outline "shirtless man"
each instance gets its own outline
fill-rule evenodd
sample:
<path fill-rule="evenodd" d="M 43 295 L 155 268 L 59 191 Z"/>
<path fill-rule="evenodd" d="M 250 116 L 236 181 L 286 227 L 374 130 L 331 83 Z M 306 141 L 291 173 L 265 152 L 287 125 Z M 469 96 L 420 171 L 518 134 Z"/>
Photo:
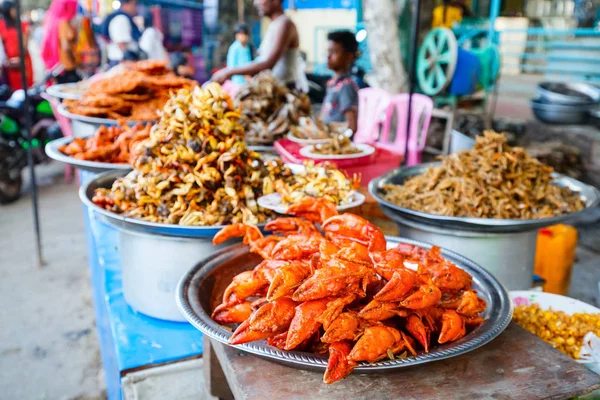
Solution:
<path fill-rule="evenodd" d="M 271 69 L 274 76 L 287 85 L 291 87 L 295 86 L 297 61 L 299 54 L 299 38 L 297 29 L 294 23 L 284 14 L 282 0 L 254 0 L 254 4 L 260 15 L 270 18 L 271 22 L 259 48 L 259 55 L 254 62 L 235 68 L 225 68 L 217 71 L 210 80 L 221 83 L 235 75 L 255 75 L 264 70 Z"/>

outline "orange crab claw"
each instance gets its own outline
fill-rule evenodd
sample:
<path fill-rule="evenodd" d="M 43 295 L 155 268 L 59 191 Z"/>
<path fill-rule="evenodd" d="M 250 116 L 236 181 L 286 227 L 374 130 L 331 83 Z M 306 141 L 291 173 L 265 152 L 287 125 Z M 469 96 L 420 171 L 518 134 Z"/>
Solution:
<path fill-rule="evenodd" d="M 357 242 L 366 246 L 370 252 L 386 250 L 386 240 L 381 230 L 371 223 L 363 218 L 353 214 L 346 213 L 346 214 L 334 216 L 326 220 L 322 225 L 323 230 L 327 233 L 327 237 L 335 243 L 343 244 L 349 241 Z"/>
<path fill-rule="evenodd" d="M 251 314 L 252 315 L 237 328 L 231 337 L 229 343 L 233 345 L 241 344 L 269 338 L 287 330 L 294 316 L 297 303 L 288 298 L 282 298 L 265 304 Z"/>
<path fill-rule="evenodd" d="M 311 272 L 311 268 L 310 264 L 302 261 L 294 262 L 283 262 L 286 263 L 275 271 L 268 290 L 267 299 L 269 301 L 275 300 L 282 297 L 291 295 L 293 292 Z"/>
<path fill-rule="evenodd" d="M 394 353 L 406 348 L 404 337 L 397 329 L 387 326 L 372 326 L 366 328 L 363 334 L 356 343 L 347 358 L 353 361 L 365 361 L 373 363 L 388 356 L 388 350 Z"/>
<path fill-rule="evenodd" d="M 233 277 L 232 281 L 225 290 L 222 303 L 227 304 L 232 304 L 239 303 L 245 300 L 245 299 L 254 295 L 267 286 L 269 282 L 261 277 L 255 274 L 254 271 L 245 271 Z"/>
<path fill-rule="evenodd" d="M 357 312 L 351 311 L 340 313 L 333 321 L 332 321 L 321 339 L 322 342 L 328 343 L 332 344 L 344 340 L 354 341 L 359 334 L 360 330 L 362 324 Z"/>
<path fill-rule="evenodd" d="M 416 283 L 416 276 L 411 270 L 404 268 L 398 268 L 392 275 L 388 282 L 373 298 L 380 301 L 400 301 L 405 298 Z"/>
<path fill-rule="evenodd" d="M 237 304 L 230 304 L 230 305 L 223 303 L 216 307 L 212 314 L 211 318 L 217 322 L 222 324 L 237 323 L 241 323 L 250 317 L 253 310 L 250 302 L 244 302 Z"/>
<path fill-rule="evenodd" d="M 214 236 L 213 240 L 213 244 L 217 245 L 235 237 L 243 237 L 243 243 L 247 245 L 256 240 L 263 238 L 263 236 L 258 227 L 254 225 L 239 223 L 228 225 L 223 228 Z"/>
<path fill-rule="evenodd" d="M 467 316 L 475 316 L 482 312 L 486 309 L 487 304 L 483 299 L 479 298 L 474 290 L 466 290 L 461 295 L 461 302 L 456 310 L 459 314 Z"/>
<path fill-rule="evenodd" d="M 414 314 L 410 314 L 406 322 L 405 328 L 421 345 L 424 349 L 426 353 L 429 349 L 430 339 L 430 331 L 425 325 L 419 316 L 413 313 Z"/>
<path fill-rule="evenodd" d="M 270 231 L 277 233 L 281 233 L 288 234 L 292 233 L 297 234 L 318 234 L 319 232 L 313 223 L 307 220 L 293 217 L 281 217 L 283 218 L 278 218 L 269 222 L 265 225 L 265 230 Z"/>
<path fill-rule="evenodd" d="M 289 328 L 285 348 L 285 350 L 291 350 L 295 348 L 303 342 L 313 336 L 319 329 L 322 324 L 317 321 L 317 317 L 326 309 L 329 299 L 319 299 L 317 300 L 307 301 L 297 306 L 294 317 Z"/>
<path fill-rule="evenodd" d="M 384 302 L 376 300 L 371 300 L 359 313 L 359 317 L 368 320 L 378 321 L 382 321 L 396 316 L 406 317 L 408 313 L 400 307 L 399 303 L 395 302 Z"/>
<path fill-rule="evenodd" d="M 386 251 L 380 252 L 371 252 L 371 258 L 374 264 L 375 269 L 378 274 L 388 281 L 391 280 L 395 271 L 401 268 L 404 268 L 404 256 L 396 249 L 391 249 Z"/>
<path fill-rule="evenodd" d="M 328 266 L 316 270 L 312 276 L 304 281 L 296 290 L 291 297 L 295 300 L 300 302 L 327 297 L 338 297 L 347 293 L 356 293 L 360 292 L 360 285 L 363 278 L 362 274 L 354 271 L 349 271 L 342 267 L 336 267 Z"/>
<path fill-rule="evenodd" d="M 251 253 L 259 254 L 262 258 L 267 260 L 272 258 L 271 254 L 276 245 L 281 241 L 284 240 L 284 237 L 271 235 L 263 238 L 258 239 L 254 241 L 249 244 Z"/>
<path fill-rule="evenodd" d="M 321 243 L 326 240 L 320 235 L 290 235 L 275 245 L 271 253 L 271 258 L 279 260 L 291 260 L 309 257 L 313 254 L 318 253 Z"/>
<path fill-rule="evenodd" d="M 336 206 L 332 203 L 323 198 L 306 197 L 295 203 L 287 209 L 286 213 L 292 215 L 304 218 L 310 221 L 318 223 L 322 223 L 329 218 L 338 214 Z"/>
<path fill-rule="evenodd" d="M 281 333 L 271 337 L 267 339 L 267 343 L 271 346 L 276 347 L 282 350 L 286 349 L 285 348 L 285 344 L 287 339 L 288 331 Z"/>
<path fill-rule="evenodd" d="M 435 285 L 431 284 L 424 284 L 419 287 L 414 293 L 410 295 L 400 302 L 400 305 L 406 308 L 413 309 L 420 309 L 430 307 L 435 305 L 441 300 L 442 294 L 440 290 Z"/>
<path fill-rule="evenodd" d="M 443 344 L 443 343 L 455 341 L 461 338 L 466 335 L 465 323 L 463 319 L 456 311 L 448 309 L 443 312 L 442 317 L 442 322 L 441 331 L 438 339 L 438 343 Z"/>
<path fill-rule="evenodd" d="M 350 294 L 345 296 L 336 298 L 328 302 L 326 310 L 318 317 L 317 316 L 317 321 L 321 323 L 326 331 L 332 322 L 342 313 L 344 307 L 351 303 L 355 300 L 357 296 L 353 294 Z"/>
<path fill-rule="evenodd" d="M 324 383 L 329 384 L 345 378 L 351 373 L 357 364 L 357 363 L 348 359 L 348 356 L 351 351 L 351 344 L 347 341 L 341 341 L 330 344 L 329 348 L 329 358 L 327 367 L 323 379 Z"/>

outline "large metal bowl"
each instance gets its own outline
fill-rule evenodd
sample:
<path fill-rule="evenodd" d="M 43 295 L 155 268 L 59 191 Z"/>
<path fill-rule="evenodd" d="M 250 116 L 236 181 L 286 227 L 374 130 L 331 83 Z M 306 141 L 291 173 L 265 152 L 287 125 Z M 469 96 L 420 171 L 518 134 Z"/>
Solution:
<path fill-rule="evenodd" d="M 220 302 L 223 292 L 234 276 L 241 272 L 252 269 L 261 261 L 260 257 L 250 253 L 246 245 L 238 244 L 224 249 L 197 264 L 179 281 L 177 302 L 180 309 L 189 322 L 205 334 L 222 343 L 227 345 L 232 333 L 209 318 L 213 310 Z M 362 363 L 355 369 L 359 372 L 380 372 L 439 360 L 464 354 L 488 343 L 500 334 L 508 325 L 512 316 L 512 305 L 508 292 L 491 274 L 473 262 L 453 252 L 442 250 L 443 256 L 465 270 L 473 276 L 473 287 L 487 303 L 487 307 L 482 316 L 485 320 L 483 324 L 461 339 L 455 342 L 434 347 L 430 352 L 403 359 L 381 361 L 373 364 Z M 310 353 L 294 351 L 285 351 L 269 346 L 264 340 L 235 346 L 241 350 L 298 368 L 318 370 L 326 369 L 327 357 Z M 402 238 L 388 237 L 388 247 L 394 247 L 399 243 L 408 243 L 430 248 L 428 244 Z"/>
<path fill-rule="evenodd" d="M 106 222 L 114 226 L 136 232 L 146 233 L 177 237 L 204 238 L 212 238 L 220 230 L 224 227 L 223 225 L 213 226 L 188 226 L 150 222 L 138 219 L 128 217 L 103 209 L 92 202 L 92 200 L 95 190 L 99 188 L 111 188 L 115 180 L 126 175 L 129 171 L 109 171 L 98 175 L 93 179 L 80 187 L 79 196 L 82 201 L 87 207 L 95 212 Z"/>
<path fill-rule="evenodd" d="M 401 184 L 407 179 L 413 176 L 423 174 L 431 167 L 439 165 L 439 163 L 427 163 L 414 166 L 404 167 L 393 170 L 382 176 L 373 179 L 369 184 L 369 191 L 379 203 L 386 206 L 403 217 L 446 228 L 495 233 L 504 232 L 520 232 L 539 229 L 543 227 L 574 220 L 583 217 L 587 209 L 594 207 L 600 203 L 600 192 L 595 188 L 561 174 L 553 174 L 555 185 L 566 187 L 578 193 L 585 204 L 586 208 L 578 212 L 554 217 L 528 220 L 508 219 L 476 218 L 454 217 L 427 213 L 402 207 L 388 201 L 383 196 L 383 186 L 389 184 Z"/>
<path fill-rule="evenodd" d="M 114 119 L 100 118 L 79 115 L 70 112 L 62 105 L 58 107 L 58 112 L 62 115 L 70 119 L 72 126 L 73 135 L 77 137 L 86 137 L 93 134 L 102 126 L 116 126 L 121 122 Z M 148 123 L 151 121 L 126 121 L 128 125 L 133 126 L 139 123 Z"/>
<path fill-rule="evenodd" d="M 580 105 L 600 102 L 600 90 L 594 86 L 584 83 L 547 82 L 543 82 L 538 85 L 537 91 L 540 98 L 549 102 L 560 104 Z"/>
<path fill-rule="evenodd" d="M 72 166 L 79 169 L 91 172 L 98 173 L 115 170 L 129 171 L 133 168 L 128 164 L 121 164 L 111 163 L 80 160 L 62 153 L 59 148 L 72 142 L 75 138 L 71 137 L 65 137 L 63 138 L 56 139 L 46 144 L 45 149 L 46 154 L 51 158 L 55 160 Z M 90 137 L 88 134 L 85 138 Z"/>
<path fill-rule="evenodd" d="M 566 105 L 551 103 L 538 99 L 532 99 L 530 103 L 532 111 L 536 118 L 542 122 L 550 124 L 583 124 L 587 122 L 589 110 L 592 104 L 588 105 Z"/>

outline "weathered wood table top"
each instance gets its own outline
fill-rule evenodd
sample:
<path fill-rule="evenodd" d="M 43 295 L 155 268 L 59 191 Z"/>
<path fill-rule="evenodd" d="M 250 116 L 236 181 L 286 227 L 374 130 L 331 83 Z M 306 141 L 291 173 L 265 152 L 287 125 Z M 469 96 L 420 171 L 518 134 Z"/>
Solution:
<path fill-rule="evenodd" d="M 296 369 L 275 363 L 208 339 L 211 345 L 205 347 L 205 370 L 213 395 L 226 399 L 228 390 L 217 386 L 226 382 L 236 400 L 273 399 L 347 400 L 362 399 L 493 399 L 563 399 L 587 394 L 600 387 L 600 377 L 561 353 L 533 335 L 512 323 L 507 330 L 492 342 L 481 348 L 462 356 L 418 366 L 400 369 L 396 372 L 379 374 L 353 374 L 344 380 L 330 385 L 322 382 L 323 373 Z"/>

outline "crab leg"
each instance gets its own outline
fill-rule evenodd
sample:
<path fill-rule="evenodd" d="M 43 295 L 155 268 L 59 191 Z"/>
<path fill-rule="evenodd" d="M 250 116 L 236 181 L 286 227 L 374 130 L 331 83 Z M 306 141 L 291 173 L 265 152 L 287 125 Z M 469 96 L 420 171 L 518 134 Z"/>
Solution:
<path fill-rule="evenodd" d="M 345 378 L 351 373 L 357 364 L 356 362 L 348 359 L 348 356 L 351 351 L 351 344 L 347 341 L 341 341 L 330 344 L 329 349 L 329 358 L 327 367 L 323 379 L 324 383 L 329 384 Z"/>
<path fill-rule="evenodd" d="M 442 325 L 440 335 L 439 333 L 438 343 L 443 344 L 443 343 L 455 341 L 461 338 L 466 335 L 465 323 L 463 319 L 456 311 L 452 310 L 445 310 L 442 315 Z"/>
<path fill-rule="evenodd" d="M 317 321 L 317 317 L 325 310 L 330 299 L 324 299 L 307 301 L 297 306 L 296 309 L 295 314 L 289 328 L 285 348 L 285 350 L 292 350 L 314 334 L 319 330 L 321 323 Z"/>
<path fill-rule="evenodd" d="M 274 336 L 287 330 L 294 316 L 297 303 L 286 297 L 267 303 L 252 313 L 252 315 L 237 328 L 230 339 L 229 343 L 235 345 L 268 338 Z"/>

